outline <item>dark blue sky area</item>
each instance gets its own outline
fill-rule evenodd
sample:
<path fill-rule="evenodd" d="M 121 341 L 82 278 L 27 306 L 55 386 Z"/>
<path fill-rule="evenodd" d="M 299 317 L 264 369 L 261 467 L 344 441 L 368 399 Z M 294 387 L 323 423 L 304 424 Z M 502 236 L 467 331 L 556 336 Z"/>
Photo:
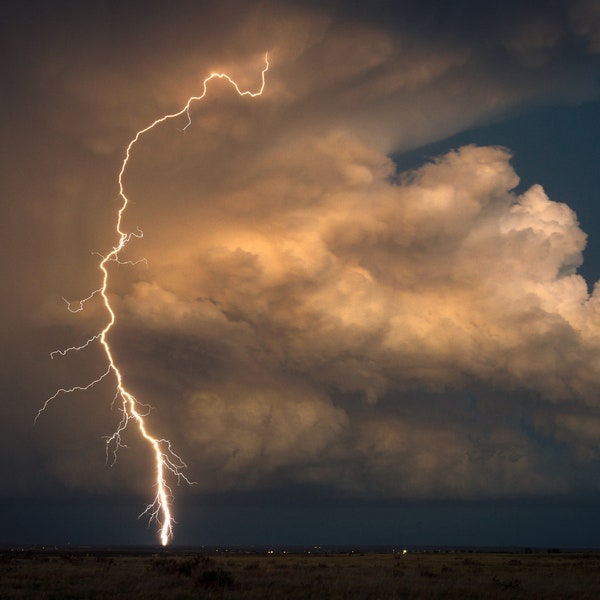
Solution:
<path fill-rule="evenodd" d="M 276 498 L 270 502 L 250 497 L 229 497 L 180 502 L 176 519 L 181 523 L 173 544 L 182 546 L 273 545 L 283 546 L 312 545 L 471 546 L 597 548 L 600 531 L 600 506 L 594 501 L 575 503 L 543 500 L 527 502 L 410 503 L 358 504 L 315 503 L 308 501 L 303 505 L 293 501 Z M 28 500 L 2 501 L 0 507 L 4 516 L 2 544 L 115 544 L 119 545 L 156 544 L 155 527 L 137 519 L 136 510 L 143 506 L 143 499 L 128 497 L 117 500 L 106 497 L 102 503 L 98 497 L 87 499 L 59 499 L 50 497 L 46 502 Z"/>

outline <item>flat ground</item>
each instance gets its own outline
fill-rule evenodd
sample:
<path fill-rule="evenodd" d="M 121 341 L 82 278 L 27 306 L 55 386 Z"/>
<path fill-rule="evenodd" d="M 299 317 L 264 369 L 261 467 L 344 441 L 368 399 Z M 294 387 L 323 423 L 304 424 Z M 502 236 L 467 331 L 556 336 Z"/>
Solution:
<path fill-rule="evenodd" d="M 104 598 L 133 600 L 206 598 L 257 599 L 370 599 L 425 598 L 468 599 L 472 598 L 575 599 L 600 599 L 600 553 L 541 553 L 425 552 L 402 554 L 353 553 L 349 554 L 299 554 L 289 553 L 259 554 L 133 553 L 89 551 L 0 551 L 0 599 L 97 599 Z"/>

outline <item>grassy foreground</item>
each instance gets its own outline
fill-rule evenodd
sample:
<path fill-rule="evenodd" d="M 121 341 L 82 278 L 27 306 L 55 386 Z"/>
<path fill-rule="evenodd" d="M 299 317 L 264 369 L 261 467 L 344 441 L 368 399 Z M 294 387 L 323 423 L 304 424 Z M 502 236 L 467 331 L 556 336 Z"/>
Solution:
<path fill-rule="evenodd" d="M 32 598 L 45 600 L 90 599 L 187 599 L 191 598 L 272 599 L 346 599 L 445 598 L 450 599 L 493 598 L 600 599 L 600 553 L 475 553 L 341 554 L 312 555 L 288 554 L 134 554 L 95 552 L 30 552 L 0 552 L 0 599 Z"/>

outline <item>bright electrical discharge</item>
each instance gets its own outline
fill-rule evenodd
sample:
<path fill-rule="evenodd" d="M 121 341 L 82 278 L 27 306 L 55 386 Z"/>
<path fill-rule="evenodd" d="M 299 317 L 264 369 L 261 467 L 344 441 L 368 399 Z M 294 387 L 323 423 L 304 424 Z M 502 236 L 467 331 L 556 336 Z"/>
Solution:
<path fill-rule="evenodd" d="M 204 79 L 202 93 L 198 96 L 191 96 L 181 111 L 163 116 L 139 131 L 129 143 L 118 176 L 119 196 L 122 202 L 117 214 L 115 229 L 119 241 L 107 255 L 101 255 L 98 267 L 102 274 L 101 286 L 83 300 L 71 302 L 63 298 L 69 311 L 76 313 L 83 310 L 85 304 L 96 296 L 100 297 L 108 314 L 108 321 L 102 330 L 80 345 L 52 352 L 51 357 L 64 356 L 70 352 L 83 350 L 98 340 L 104 351 L 108 362 L 107 369 L 99 377 L 86 385 L 58 389 L 54 395 L 47 399 L 36 415 L 35 422 L 57 396 L 90 389 L 111 374 L 115 377 L 116 391 L 113 402 L 120 401 L 121 419 L 114 433 L 106 438 L 107 461 L 112 448 L 112 465 L 116 459 L 118 450 L 124 446 L 121 436 L 131 420 L 135 422 L 143 439 L 148 443 L 154 456 L 156 496 L 140 516 L 147 515 L 159 524 L 160 538 L 163 547 L 172 539 L 174 521 L 171 509 L 173 495 L 167 481 L 169 475 L 179 482 L 192 483 L 182 471 L 186 466 L 182 459 L 174 452 L 168 440 L 155 437 L 149 432 L 145 420 L 150 407 L 139 402 L 126 388 L 123 382 L 123 376 L 116 364 L 107 335 L 117 320 L 108 298 L 109 262 L 136 264 L 129 261 L 121 261 L 119 255 L 131 238 L 142 238 L 142 231 L 127 233 L 121 230 L 123 215 L 129 203 L 124 188 L 123 179 L 134 147 L 142 135 L 165 121 L 185 115 L 188 123 L 181 130 L 186 131 L 192 123 L 190 112 L 191 103 L 204 99 L 207 93 L 209 82 L 214 79 L 224 79 L 232 85 L 238 95 L 254 97 L 262 95 L 265 87 L 265 75 L 269 68 L 268 52 L 264 57 L 265 65 L 261 74 L 261 85 L 258 91 L 242 91 L 237 84 L 228 74 L 214 72 Z"/>

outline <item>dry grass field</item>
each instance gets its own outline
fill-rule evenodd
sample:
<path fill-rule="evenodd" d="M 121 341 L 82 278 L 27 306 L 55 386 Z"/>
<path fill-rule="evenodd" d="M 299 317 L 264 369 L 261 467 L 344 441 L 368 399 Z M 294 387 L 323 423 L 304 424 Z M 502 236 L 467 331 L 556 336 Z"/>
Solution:
<path fill-rule="evenodd" d="M 424 552 L 403 554 L 303 554 L 285 553 L 263 554 L 136 554 L 132 553 L 44 551 L 26 550 L 0 552 L 0 598 L 57 600 L 80 599 L 188 599 L 192 598 L 271 599 L 423 599 L 427 598 L 466 599 L 522 598 L 530 599 L 600 599 L 600 553 L 542 553 Z"/>

